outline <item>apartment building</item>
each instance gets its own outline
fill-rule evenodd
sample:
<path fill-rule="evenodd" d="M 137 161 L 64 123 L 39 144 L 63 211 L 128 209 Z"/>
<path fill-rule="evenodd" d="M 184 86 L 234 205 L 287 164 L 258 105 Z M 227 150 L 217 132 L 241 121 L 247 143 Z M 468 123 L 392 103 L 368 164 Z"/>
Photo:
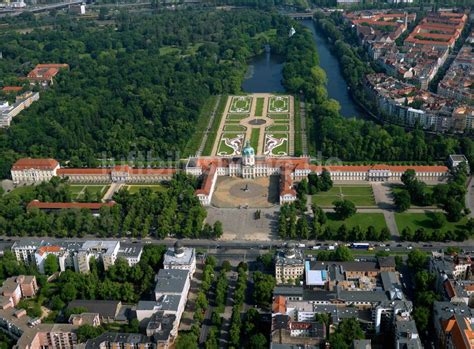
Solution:
<path fill-rule="evenodd" d="M 91 240 L 83 242 L 73 242 L 75 241 L 49 243 L 44 241 L 16 241 L 11 248 L 17 259 L 27 264 L 32 264 L 37 266 L 39 271 L 44 273 L 44 262 L 49 254 L 53 254 L 58 260 L 60 271 L 64 271 L 68 268 L 74 268 L 75 272 L 88 273 L 90 270 L 89 262 L 92 257 L 102 262 L 106 270 L 115 263 L 118 258 L 125 260 L 129 266 L 133 266 L 139 262 L 143 251 L 143 246 L 139 244 L 122 243 L 118 241 L 99 241 Z"/>
<path fill-rule="evenodd" d="M 304 274 L 304 265 L 305 261 L 303 252 L 295 247 L 293 244 L 289 244 L 289 246 L 284 250 L 277 251 L 275 258 L 275 275 L 277 284 L 298 283 Z"/>
<path fill-rule="evenodd" d="M 23 94 L 16 97 L 16 102 L 10 105 L 8 101 L 0 101 L 0 128 L 4 128 L 9 127 L 11 123 L 13 118 L 17 116 L 20 112 L 27 108 L 34 102 L 38 100 L 40 96 L 38 92 L 26 92 Z"/>

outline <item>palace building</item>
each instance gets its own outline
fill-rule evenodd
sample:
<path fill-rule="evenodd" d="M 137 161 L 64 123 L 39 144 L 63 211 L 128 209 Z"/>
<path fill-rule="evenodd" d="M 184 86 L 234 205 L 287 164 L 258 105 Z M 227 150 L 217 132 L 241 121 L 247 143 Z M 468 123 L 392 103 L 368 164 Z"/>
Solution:
<path fill-rule="evenodd" d="M 388 165 L 383 164 L 369 165 L 318 165 L 312 164 L 309 157 L 286 157 L 256 156 L 248 140 L 242 150 L 242 156 L 192 157 L 188 159 L 184 170 L 186 174 L 201 178 L 201 187 L 194 192 L 204 206 L 210 206 L 218 176 L 240 177 L 246 179 L 252 179 L 260 177 L 279 176 L 279 198 L 280 204 L 296 201 L 296 191 L 293 183 L 307 177 L 310 173 L 321 174 L 324 169 L 328 171 L 333 181 L 356 182 L 363 182 L 400 181 L 402 174 L 409 169 L 415 170 L 417 179 L 429 182 L 444 181 L 449 175 L 448 166 L 430 166 Z M 58 162 L 53 159 L 20 159 L 12 166 L 11 175 L 14 183 L 37 183 L 50 180 L 54 176 L 66 178 L 72 183 L 154 183 L 172 179 L 173 175 L 180 170 L 176 168 L 133 168 L 127 165 L 116 166 L 109 168 L 61 168 Z"/>

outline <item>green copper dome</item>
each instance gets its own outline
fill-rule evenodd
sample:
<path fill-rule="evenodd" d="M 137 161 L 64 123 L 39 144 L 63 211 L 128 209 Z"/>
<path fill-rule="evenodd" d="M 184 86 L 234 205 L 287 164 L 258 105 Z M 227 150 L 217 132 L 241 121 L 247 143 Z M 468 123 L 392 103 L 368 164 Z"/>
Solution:
<path fill-rule="evenodd" d="M 247 140 L 244 147 L 242 151 L 242 155 L 245 156 L 254 156 L 255 152 L 253 148 L 251 147 L 250 142 L 251 141 Z"/>

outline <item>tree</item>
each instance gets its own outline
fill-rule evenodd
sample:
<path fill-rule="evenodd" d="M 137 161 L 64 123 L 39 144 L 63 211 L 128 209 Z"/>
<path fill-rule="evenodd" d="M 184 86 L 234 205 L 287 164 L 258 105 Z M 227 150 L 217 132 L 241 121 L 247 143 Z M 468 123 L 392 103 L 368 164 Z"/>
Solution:
<path fill-rule="evenodd" d="M 339 261 L 351 261 L 353 260 L 353 256 L 351 251 L 348 247 L 341 245 L 342 246 L 338 246 L 334 252 L 334 260 Z"/>
<path fill-rule="evenodd" d="M 336 214 L 340 220 L 344 220 L 350 217 L 355 214 L 357 210 L 353 202 L 346 200 L 342 199 L 344 200 L 337 200 L 333 202 L 334 208 L 334 210 Z"/>
<path fill-rule="evenodd" d="M 425 332 L 428 328 L 430 313 L 429 308 L 420 306 L 421 307 L 416 307 L 414 311 L 414 318 L 416 323 L 417 329 L 421 332 Z"/>
<path fill-rule="evenodd" d="M 225 274 L 225 272 L 229 272 L 232 268 L 232 267 L 229 261 L 228 260 L 224 260 L 221 265 L 222 270 Z"/>
<path fill-rule="evenodd" d="M 426 263 L 427 263 L 428 257 L 425 252 L 423 252 L 417 249 L 415 249 L 409 252 L 407 262 L 408 267 L 416 271 L 421 269 L 425 267 Z"/>
<path fill-rule="evenodd" d="M 462 203 L 453 199 L 449 199 L 442 208 L 446 211 L 448 220 L 452 222 L 458 222 L 463 216 L 463 209 L 464 207 Z"/>
<path fill-rule="evenodd" d="M 181 330 L 176 341 L 175 348 L 178 349 L 198 349 L 198 340 L 197 336 L 193 333 L 182 333 Z"/>
<path fill-rule="evenodd" d="M 249 344 L 248 348 L 253 349 L 257 349 L 266 348 L 267 346 L 267 340 L 265 336 L 261 333 L 257 333 L 250 337 Z"/>
<path fill-rule="evenodd" d="M 399 211 L 403 212 L 410 208 L 411 203 L 411 199 L 409 194 L 407 190 L 402 190 L 400 191 L 395 193 L 394 196 L 394 203 Z"/>
<path fill-rule="evenodd" d="M 223 229 L 222 222 L 218 220 L 218 221 L 215 222 L 213 226 L 213 234 L 215 238 L 220 238 L 223 234 Z"/>
<path fill-rule="evenodd" d="M 410 187 L 416 180 L 416 175 L 415 170 L 411 169 L 408 169 L 402 174 L 401 179 L 402 183 L 407 187 Z"/>
<path fill-rule="evenodd" d="M 50 275 L 51 275 L 59 271 L 59 267 L 58 258 L 53 254 L 48 254 L 44 262 L 44 268 L 45 274 Z"/>
<path fill-rule="evenodd" d="M 259 256 L 257 260 L 262 263 L 265 268 L 265 269 L 269 270 L 272 269 L 273 265 L 273 260 L 274 254 L 272 253 L 266 253 L 260 256 Z"/>
<path fill-rule="evenodd" d="M 261 273 L 257 271 L 253 275 L 254 287 L 253 298 L 256 303 L 262 306 L 268 306 L 271 302 L 273 289 L 276 284 L 275 278 L 271 275 Z"/>
<path fill-rule="evenodd" d="M 97 327 L 87 324 L 83 325 L 81 325 L 77 330 L 76 334 L 79 342 L 82 343 L 86 342 L 88 339 L 92 339 L 97 337 L 103 333 L 104 329 L 99 326 Z"/>
<path fill-rule="evenodd" d="M 332 188 L 333 184 L 330 173 L 327 169 L 324 168 L 320 176 L 320 190 L 323 191 L 327 191 Z"/>
<path fill-rule="evenodd" d="M 433 212 L 431 216 L 431 225 L 435 228 L 441 228 L 446 224 L 447 220 L 445 214 L 444 214 L 441 212 Z"/>

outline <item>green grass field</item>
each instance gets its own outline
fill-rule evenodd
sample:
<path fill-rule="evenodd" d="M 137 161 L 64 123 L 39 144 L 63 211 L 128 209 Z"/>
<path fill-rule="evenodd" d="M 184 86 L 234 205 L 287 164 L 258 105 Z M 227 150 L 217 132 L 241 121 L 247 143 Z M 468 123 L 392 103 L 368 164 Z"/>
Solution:
<path fill-rule="evenodd" d="M 436 230 L 434 229 L 431 223 L 430 213 L 396 213 L 395 218 L 399 232 L 401 232 L 404 228 L 409 227 L 413 232 L 420 228 L 423 228 L 427 231 L 432 231 Z M 447 222 L 442 228 L 438 229 L 445 232 L 449 230 L 454 231 L 457 229 L 462 229 L 467 222 L 467 218 L 466 217 L 457 223 Z"/>
<path fill-rule="evenodd" d="M 226 123 L 229 120 L 241 120 L 246 118 L 249 117 L 249 114 L 228 114 L 226 119 Z"/>
<path fill-rule="evenodd" d="M 328 218 L 327 225 L 334 229 L 338 229 L 342 224 L 346 225 L 348 229 L 350 229 L 355 226 L 360 225 L 361 229 L 366 230 L 370 226 L 374 226 L 377 230 L 381 230 L 382 228 L 386 228 L 386 224 L 385 219 L 382 213 L 357 213 L 351 217 L 343 221 L 338 220 L 334 213 L 327 213 Z"/>
<path fill-rule="evenodd" d="M 287 114 L 268 114 L 267 116 L 272 119 L 276 120 L 280 119 L 280 120 L 284 119 L 288 120 L 289 119 L 289 115 Z"/>
<path fill-rule="evenodd" d="M 287 125 L 289 124 L 289 120 L 277 119 L 278 120 L 274 120 L 274 124 L 282 124 Z"/>
<path fill-rule="evenodd" d="M 303 152 L 302 140 L 301 127 L 301 122 L 300 107 L 299 98 L 295 96 L 294 101 L 295 105 L 294 110 L 294 149 L 295 155 L 301 155 Z"/>
<path fill-rule="evenodd" d="M 288 152 L 288 142 L 286 141 L 284 141 L 283 144 L 282 144 L 278 146 L 273 149 L 272 150 L 272 155 L 281 156 L 286 154 L 287 156 Z M 284 154 L 280 154 L 280 152 L 286 153 Z"/>
<path fill-rule="evenodd" d="M 69 186 L 71 191 L 73 201 L 74 200 L 78 200 L 82 199 L 86 190 L 89 190 L 90 192 L 94 197 L 95 199 L 95 194 L 99 191 L 101 192 L 102 196 L 106 193 L 110 186 L 108 185 L 99 184 L 85 185 L 77 185 L 73 184 Z"/>
<path fill-rule="evenodd" d="M 253 97 L 247 96 L 236 96 L 238 97 L 233 97 L 229 110 L 230 113 L 249 113 L 251 108 L 252 98 Z"/>
<path fill-rule="evenodd" d="M 272 96 L 271 98 L 270 96 L 268 110 L 270 113 L 273 112 L 288 112 L 289 110 L 289 97 L 287 96 Z"/>
<path fill-rule="evenodd" d="M 226 124 L 224 127 L 224 131 L 239 132 L 245 132 L 246 128 L 245 126 L 237 125 L 236 124 L 228 125 Z"/>
<path fill-rule="evenodd" d="M 166 190 L 167 189 L 165 186 L 158 184 L 154 184 L 152 185 L 130 185 L 126 186 L 126 188 L 131 194 L 135 194 L 136 193 L 141 189 L 148 188 L 156 192 L 162 192 Z"/>
<path fill-rule="evenodd" d="M 287 125 L 272 125 L 267 128 L 267 131 L 272 132 L 281 132 L 288 131 L 289 126 Z"/>
<path fill-rule="evenodd" d="M 263 116 L 264 99 L 263 97 L 259 97 L 258 99 L 257 97 L 256 103 L 255 116 Z"/>
<path fill-rule="evenodd" d="M 372 186 L 335 186 L 326 192 L 321 192 L 317 194 L 313 195 L 313 200 L 317 205 L 322 206 L 333 206 L 333 202 L 337 200 L 344 199 L 351 201 L 357 206 L 375 206 L 375 201 L 372 190 Z"/>
<path fill-rule="evenodd" d="M 251 133 L 250 141 L 251 145 L 254 149 L 256 152 L 258 148 L 260 130 L 257 128 L 252 128 Z"/>

